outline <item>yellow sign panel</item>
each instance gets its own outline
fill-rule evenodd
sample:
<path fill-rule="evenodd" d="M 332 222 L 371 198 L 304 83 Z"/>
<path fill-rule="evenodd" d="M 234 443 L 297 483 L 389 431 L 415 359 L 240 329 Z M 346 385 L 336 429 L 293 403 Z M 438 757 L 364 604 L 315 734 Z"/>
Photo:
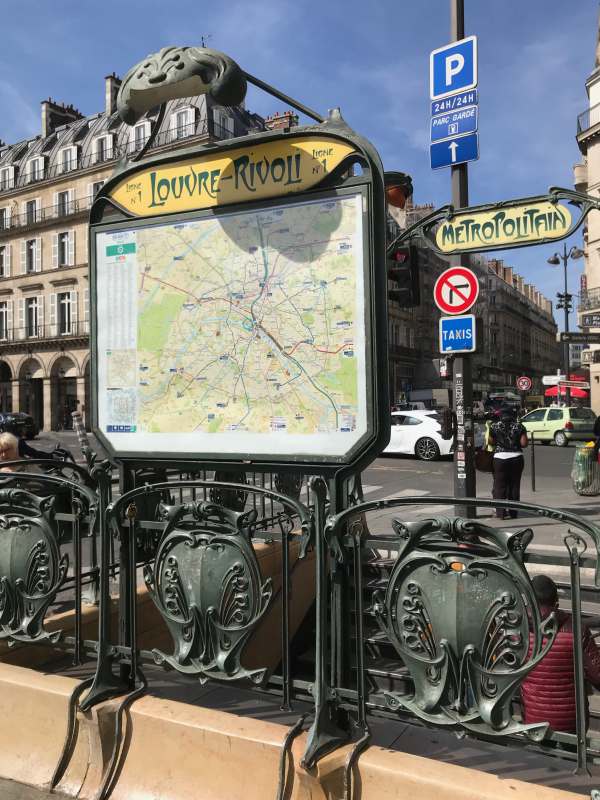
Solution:
<path fill-rule="evenodd" d="M 123 208 L 136 216 L 147 216 L 209 208 L 222 205 L 276 197 L 305 191 L 317 185 L 355 149 L 351 146 L 333 139 L 306 136 L 244 147 L 216 154 L 209 152 L 174 163 L 148 167 L 124 179 L 110 191 L 111 198 Z"/>
<path fill-rule="evenodd" d="M 543 200 L 536 203 L 525 203 L 489 210 L 457 213 L 451 220 L 443 221 L 436 232 L 436 242 L 439 249 L 445 253 L 475 251 L 491 246 L 495 247 L 531 244 L 546 239 L 559 239 L 565 236 L 571 225 L 572 216 L 568 208 L 559 204 Z"/>

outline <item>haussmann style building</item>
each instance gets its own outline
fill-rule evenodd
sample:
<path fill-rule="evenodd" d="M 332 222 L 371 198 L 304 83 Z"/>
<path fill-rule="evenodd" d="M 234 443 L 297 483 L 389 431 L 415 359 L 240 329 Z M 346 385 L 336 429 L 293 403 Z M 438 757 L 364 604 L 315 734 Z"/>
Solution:
<path fill-rule="evenodd" d="M 0 411 L 24 411 L 32 415 L 41 429 L 58 430 L 71 425 L 71 412 L 78 407 L 85 414 L 89 404 L 89 318 L 88 259 L 88 215 L 94 195 L 112 173 L 119 158 L 140 150 L 146 144 L 157 109 L 131 128 L 122 123 L 115 109 L 120 80 L 114 73 L 105 79 L 105 110 L 92 116 L 83 116 L 76 108 L 47 99 L 41 103 L 41 134 L 10 145 L 0 142 Z M 204 95 L 170 102 L 158 135 L 152 145 L 151 152 L 237 136 L 265 128 L 265 121 L 241 107 L 232 108 L 214 107 L 209 96 Z M 272 123 L 278 127 L 286 123 L 286 115 L 279 115 Z"/>

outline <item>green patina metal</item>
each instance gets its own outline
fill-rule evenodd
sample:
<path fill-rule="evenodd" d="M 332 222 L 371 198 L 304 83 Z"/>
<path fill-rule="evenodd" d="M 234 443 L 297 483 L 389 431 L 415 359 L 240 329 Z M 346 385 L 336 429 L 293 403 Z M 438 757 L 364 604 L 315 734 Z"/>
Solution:
<path fill-rule="evenodd" d="M 513 721 L 511 700 L 518 685 L 546 654 L 554 641 L 557 625 L 553 614 L 542 623 L 529 577 L 522 562 L 534 531 L 526 528 L 514 532 L 499 530 L 471 520 L 438 518 L 415 523 L 393 522 L 393 530 L 402 543 L 385 593 L 376 593 L 374 610 L 378 622 L 409 669 L 414 685 L 414 694 L 410 698 L 394 693 L 386 693 L 389 708 L 404 707 L 425 721 L 493 735 L 536 731 L 543 737 L 548 724 L 526 726 Z"/>
<path fill-rule="evenodd" d="M 389 253 L 401 243 L 413 239 L 417 239 L 434 252 L 446 256 L 456 254 L 475 252 L 487 252 L 553 243 L 569 237 L 580 227 L 590 210 L 600 210 L 600 201 L 592 195 L 560 187 L 550 187 L 547 194 L 525 198 L 507 200 L 459 209 L 455 209 L 452 205 L 446 205 L 436 209 L 403 231 L 388 247 Z M 512 208 L 527 207 L 533 212 L 536 204 L 556 206 L 556 220 L 551 219 L 551 214 L 544 213 L 538 227 L 542 230 L 551 230 L 558 219 L 563 217 L 559 203 L 562 199 L 578 210 L 579 216 L 570 222 L 561 234 L 543 236 L 536 232 L 536 221 L 534 217 L 529 218 L 527 230 L 524 229 L 522 238 L 516 235 L 512 241 L 492 242 L 504 223 L 505 211 Z M 480 228 L 469 224 L 475 222 L 477 215 L 483 215 L 489 212 L 493 215 L 489 223 L 491 244 L 481 235 L 469 242 L 469 235 Z M 442 249 L 437 245 L 435 233 L 453 220 L 457 216 L 466 223 L 459 229 L 461 234 L 459 238 L 453 230 L 444 237 L 448 246 Z M 511 222 L 511 229 L 513 233 L 516 226 Z"/>

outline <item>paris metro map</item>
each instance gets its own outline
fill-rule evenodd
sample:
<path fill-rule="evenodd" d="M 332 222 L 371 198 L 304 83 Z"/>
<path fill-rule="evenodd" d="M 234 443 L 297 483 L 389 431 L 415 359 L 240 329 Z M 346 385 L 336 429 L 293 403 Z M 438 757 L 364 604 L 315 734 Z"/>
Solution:
<path fill-rule="evenodd" d="M 131 450 L 238 453 L 243 452 L 344 454 L 367 430 L 365 374 L 363 241 L 363 198 L 360 192 L 253 210 L 103 232 L 96 236 L 98 398 L 98 426 L 109 439 Z"/>

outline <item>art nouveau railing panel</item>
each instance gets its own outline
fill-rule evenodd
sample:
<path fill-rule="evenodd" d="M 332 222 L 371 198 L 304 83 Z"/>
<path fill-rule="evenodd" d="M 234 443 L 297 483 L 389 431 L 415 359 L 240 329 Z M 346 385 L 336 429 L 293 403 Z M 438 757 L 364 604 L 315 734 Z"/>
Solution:
<path fill-rule="evenodd" d="M 351 786 L 352 765 L 370 739 L 369 717 L 373 715 L 419 722 L 487 738 L 503 738 L 556 752 L 552 744 L 560 741 L 563 755 L 576 759 L 579 771 L 585 771 L 587 759 L 600 757 L 595 735 L 587 733 L 585 688 L 582 658 L 582 619 L 579 584 L 581 567 L 594 567 L 596 599 L 598 588 L 598 549 L 600 529 L 586 519 L 537 506 L 499 501 L 466 501 L 473 506 L 518 508 L 529 517 L 537 515 L 561 523 L 565 552 L 558 560 L 570 567 L 577 716 L 577 732 L 552 731 L 547 723 L 524 724 L 519 705 L 521 684 L 552 646 L 558 625 L 554 614 L 542 620 L 531 582 L 527 556 L 535 527 L 497 527 L 475 520 L 427 516 L 427 504 L 452 506 L 454 498 L 430 497 L 360 503 L 326 520 L 316 544 L 319 551 L 317 583 L 339 612 L 328 614 L 329 604 L 317 598 L 320 641 L 332 642 L 327 669 L 318 668 L 314 692 L 316 708 L 304 761 L 309 766 L 354 732 L 355 747 L 347 763 L 347 787 Z M 370 512 L 386 508 L 395 515 L 389 531 L 374 536 L 368 531 Z M 421 506 L 422 519 L 408 522 L 403 516 L 403 506 Z M 324 513 L 325 492 L 316 487 L 317 519 Z M 354 722 L 348 727 L 343 717 L 349 713 Z M 542 561 L 537 552 L 533 561 Z"/>

